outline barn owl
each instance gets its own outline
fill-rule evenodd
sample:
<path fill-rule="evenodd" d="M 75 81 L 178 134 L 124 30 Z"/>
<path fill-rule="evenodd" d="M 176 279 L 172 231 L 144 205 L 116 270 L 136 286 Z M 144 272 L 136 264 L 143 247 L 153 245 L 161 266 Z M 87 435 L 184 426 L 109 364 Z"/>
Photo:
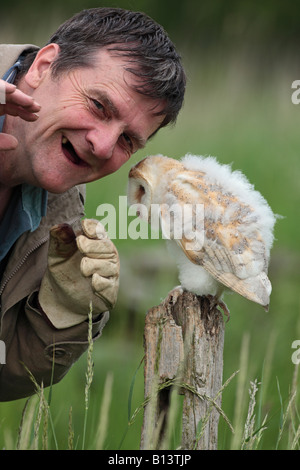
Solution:
<path fill-rule="evenodd" d="M 216 158 L 188 155 L 179 160 L 159 155 L 147 157 L 132 167 L 129 173 L 128 190 L 128 205 L 136 204 L 138 215 L 151 223 L 158 218 L 161 230 L 169 233 L 166 237 L 178 266 L 181 288 L 202 296 L 208 296 L 218 300 L 227 311 L 226 305 L 222 301 L 223 292 L 229 289 L 238 293 L 248 299 L 261 305 L 268 311 L 271 285 L 267 275 L 271 247 L 273 243 L 273 230 L 276 218 L 265 199 L 248 181 L 240 171 L 232 171 L 229 165 L 218 164 Z M 198 208 L 203 208 L 202 217 L 196 217 Z M 181 228 L 181 236 L 175 237 L 175 232 Z M 182 208 L 184 217 L 180 217 L 178 209 Z M 186 207 L 191 209 L 187 216 L 184 211 Z M 189 231 L 184 230 L 185 224 L 190 226 Z M 176 207 L 177 212 L 171 210 Z"/>

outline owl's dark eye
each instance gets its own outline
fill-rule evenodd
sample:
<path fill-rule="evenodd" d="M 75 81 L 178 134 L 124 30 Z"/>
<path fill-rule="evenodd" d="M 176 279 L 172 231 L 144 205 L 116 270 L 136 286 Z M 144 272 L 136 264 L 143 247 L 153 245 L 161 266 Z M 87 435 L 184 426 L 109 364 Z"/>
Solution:
<path fill-rule="evenodd" d="M 145 193 L 145 189 L 143 185 L 139 185 L 138 189 L 137 190 L 137 194 L 136 194 L 138 202 L 139 200 L 140 202 Z"/>

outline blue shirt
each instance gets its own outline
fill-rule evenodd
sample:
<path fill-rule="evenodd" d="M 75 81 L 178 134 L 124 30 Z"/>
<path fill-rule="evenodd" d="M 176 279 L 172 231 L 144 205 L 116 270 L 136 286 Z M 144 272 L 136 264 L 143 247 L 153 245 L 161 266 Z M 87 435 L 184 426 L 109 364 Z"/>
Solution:
<path fill-rule="evenodd" d="M 43 189 L 25 183 L 15 188 L 15 189 L 0 225 L 0 277 L 1 279 L 6 263 L 5 258 L 16 241 L 25 231 L 34 231 L 39 225 L 43 216 L 46 214 L 47 206 L 47 191 Z M 6 72 L 2 79 L 10 83 L 14 82 L 20 63 L 20 57 L 17 62 Z M 0 116 L 0 133 L 2 130 L 5 116 Z"/>

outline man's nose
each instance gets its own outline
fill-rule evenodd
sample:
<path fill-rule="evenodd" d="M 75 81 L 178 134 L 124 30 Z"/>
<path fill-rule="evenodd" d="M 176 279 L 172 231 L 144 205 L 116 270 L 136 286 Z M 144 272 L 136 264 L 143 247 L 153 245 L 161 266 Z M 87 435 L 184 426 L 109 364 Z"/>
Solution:
<path fill-rule="evenodd" d="M 91 130 L 87 133 L 86 138 L 90 147 L 91 152 L 99 159 L 110 159 L 112 156 L 120 135 L 120 129 L 116 126 L 103 126 L 103 127 Z"/>

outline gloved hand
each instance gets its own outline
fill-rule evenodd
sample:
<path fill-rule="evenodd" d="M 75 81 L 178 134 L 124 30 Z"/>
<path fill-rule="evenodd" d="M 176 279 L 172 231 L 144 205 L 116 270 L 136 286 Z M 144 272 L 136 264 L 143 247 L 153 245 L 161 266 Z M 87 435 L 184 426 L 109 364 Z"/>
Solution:
<path fill-rule="evenodd" d="M 71 226 L 67 224 L 55 225 L 50 232 L 50 242 L 48 254 L 48 266 L 41 285 L 38 299 L 41 307 L 53 325 L 58 329 L 70 327 L 80 323 L 87 319 L 91 301 L 93 317 L 105 311 L 112 309 L 116 302 L 119 284 L 119 256 L 116 248 L 108 237 L 102 224 L 96 220 L 90 219 L 81 220 L 82 232 L 76 236 Z"/>

